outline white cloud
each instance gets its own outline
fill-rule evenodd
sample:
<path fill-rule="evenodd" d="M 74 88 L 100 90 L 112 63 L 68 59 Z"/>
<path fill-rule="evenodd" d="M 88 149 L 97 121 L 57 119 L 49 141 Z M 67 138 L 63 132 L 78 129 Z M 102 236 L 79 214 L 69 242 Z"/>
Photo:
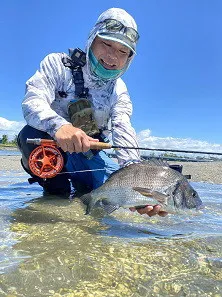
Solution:
<path fill-rule="evenodd" d="M 210 143 L 206 141 L 193 139 L 189 138 L 182 138 L 164 137 L 166 138 L 151 135 L 151 129 L 147 129 L 139 132 L 137 135 L 139 146 L 142 147 L 161 149 L 177 149 L 182 150 L 201 151 L 216 152 L 222 153 L 222 144 Z M 14 138 L 24 126 L 26 122 L 11 121 L 4 118 L 0 116 L 0 139 L 3 134 L 7 134 L 10 140 Z M 149 154 L 153 151 L 141 151 L 143 155 Z M 157 155 L 163 153 L 162 152 L 156 152 Z M 189 156 L 194 156 L 197 154 L 189 154 Z M 179 155 L 179 153 L 175 154 Z"/>
<path fill-rule="evenodd" d="M 204 151 L 222 153 L 222 144 L 210 143 L 206 141 L 193 139 L 189 138 L 179 138 L 167 137 L 163 138 L 163 137 L 152 136 L 151 134 L 151 130 L 147 129 L 142 131 L 137 134 L 138 141 L 140 147 L 154 148 L 161 149 L 177 149 L 181 150 L 198 151 Z M 143 151 L 142 154 L 145 154 L 145 151 Z"/>
<path fill-rule="evenodd" d="M 24 127 L 25 123 L 26 122 L 22 122 L 12 121 L 8 120 L 2 117 L 0 117 L 0 138 L 1 138 L 3 134 L 9 135 L 8 136 L 10 140 L 14 138 L 14 136 L 18 134 L 20 130 Z"/>

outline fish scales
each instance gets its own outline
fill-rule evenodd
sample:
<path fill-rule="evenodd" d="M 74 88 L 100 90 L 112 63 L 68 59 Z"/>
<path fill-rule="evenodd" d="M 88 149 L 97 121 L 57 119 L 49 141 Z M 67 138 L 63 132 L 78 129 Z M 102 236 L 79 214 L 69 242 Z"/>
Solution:
<path fill-rule="evenodd" d="M 128 186 L 126 185 L 133 186 L 131 185 L 143 186 L 160 187 L 170 183 L 174 183 L 176 179 L 177 180 L 181 179 L 181 174 L 175 170 L 174 170 L 169 167 L 164 167 L 148 165 L 133 164 L 133 171 L 131 165 L 125 168 L 120 169 L 120 170 L 112 174 L 106 183 L 101 186 L 104 190 L 106 187 L 110 187 L 111 185 L 124 186 Z"/>

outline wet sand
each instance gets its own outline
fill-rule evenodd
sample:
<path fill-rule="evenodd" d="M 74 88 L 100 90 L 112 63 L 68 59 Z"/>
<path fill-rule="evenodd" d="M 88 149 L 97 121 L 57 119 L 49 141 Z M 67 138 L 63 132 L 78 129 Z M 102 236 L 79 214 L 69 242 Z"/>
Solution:
<path fill-rule="evenodd" d="M 172 164 L 179 164 L 183 165 L 183 174 L 190 174 L 191 176 L 191 181 L 198 182 L 205 182 L 209 183 L 222 184 L 222 161 L 208 162 L 181 162 L 177 161 L 179 162 L 169 162 Z"/>
<path fill-rule="evenodd" d="M 169 162 L 172 164 L 179 164 L 183 165 L 183 174 L 190 174 L 191 176 L 191 181 L 200 182 L 206 182 L 211 183 L 222 184 L 222 161 L 220 162 Z M 23 170 L 21 166 L 20 161 L 21 157 L 19 156 L 0 156 L 0 170 L 7 170 L 5 171 L 14 170 Z"/>
<path fill-rule="evenodd" d="M 17 155 L 13 155 L 15 156 L 0 156 L 0 170 L 10 171 L 11 170 L 23 170 L 20 162 L 21 158 L 21 156 Z"/>

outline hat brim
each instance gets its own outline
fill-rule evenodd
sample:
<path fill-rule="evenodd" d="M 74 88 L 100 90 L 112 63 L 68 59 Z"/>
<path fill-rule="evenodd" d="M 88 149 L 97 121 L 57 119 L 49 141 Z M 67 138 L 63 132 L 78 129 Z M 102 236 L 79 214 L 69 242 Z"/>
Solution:
<path fill-rule="evenodd" d="M 135 54 L 136 54 L 136 52 L 135 45 L 126 37 L 122 34 L 114 33 L 101 32 L 100 34 L 99 32 L 97 36 L 104 39 L 113 41 L 118 42 L 127 47 Z"/>

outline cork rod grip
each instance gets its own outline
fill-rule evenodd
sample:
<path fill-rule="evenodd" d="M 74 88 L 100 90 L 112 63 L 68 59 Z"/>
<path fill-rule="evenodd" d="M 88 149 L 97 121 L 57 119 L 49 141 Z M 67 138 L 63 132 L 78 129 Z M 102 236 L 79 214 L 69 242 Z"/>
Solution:
<path fill-rule="evenodd" d="M 93 140 L 90 144 L 90 149 L 100 150 L 105 149 L 109 149 L 113 146 L 112 145 L 108 143 L 98 142 L 93 142 Z"/>

